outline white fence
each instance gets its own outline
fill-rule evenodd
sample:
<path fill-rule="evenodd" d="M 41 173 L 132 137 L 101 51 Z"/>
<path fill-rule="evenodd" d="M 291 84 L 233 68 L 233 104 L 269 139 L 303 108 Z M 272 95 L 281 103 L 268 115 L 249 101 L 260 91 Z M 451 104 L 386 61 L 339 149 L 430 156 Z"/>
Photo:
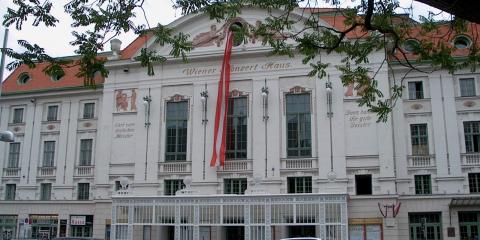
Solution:
<path fill-rule="evenodd" d="M 244 240 L 272 240 L 276 227 L 303 226 L 314 226 L 317 237 L 326 240 L 339 240 L 348 239 L 347 224 L 347 196 L 343 194 L 283 194 L 281 195 L 244 195 L 182 196 L 139 197 L 131 196 L 114 196 L 112 207 L 112 239 L 138 239 L 142 235 L 146 225 L 148 230 L 156 226 L 174 228 L 174 237 L 161 236 L 169 231 L 156 231 L 154 239 L 196 240 L 200 239 L 200 228 L 209 227 L 225 227 L 232 226 L 243 227 Z M 218 238 L 208 237 L 213 240 Z"/>

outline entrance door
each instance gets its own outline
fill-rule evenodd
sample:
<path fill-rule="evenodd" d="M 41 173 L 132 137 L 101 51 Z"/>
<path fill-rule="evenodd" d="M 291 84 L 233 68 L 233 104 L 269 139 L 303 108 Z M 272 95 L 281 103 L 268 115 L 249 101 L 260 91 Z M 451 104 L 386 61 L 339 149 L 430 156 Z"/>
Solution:
<path fill-rule="evenodd" d="M 244 228 L 243 226 L 225 226 L 225 240 L 240 240 L 245 239 Z"/>
<path fill-rule="evenodd" d="M 478 239 L 479 235 L 480 224 L 479 217 L 480 212 L 459 212 L 459 220 L 460 236 L 460 240 L 463 240 Z"/>
<path fill-rule="evenodd" d="M 297 237 L 314 237 L 316 236 L 315 231 L 315 226 L 289 226 L 288 229 L 288 234 L 290 238 Z"/>
<path fill-rule="evenodd" d="M 211 239 L 210 234 L 210 227 L 200 227 L 200 240 L 209 240 Z"/>
<path fill-rule="evenodd" d="M 409 216 L 410 240 L 441 240 L 442 238 L 441 213 L 410 213 Z"/>

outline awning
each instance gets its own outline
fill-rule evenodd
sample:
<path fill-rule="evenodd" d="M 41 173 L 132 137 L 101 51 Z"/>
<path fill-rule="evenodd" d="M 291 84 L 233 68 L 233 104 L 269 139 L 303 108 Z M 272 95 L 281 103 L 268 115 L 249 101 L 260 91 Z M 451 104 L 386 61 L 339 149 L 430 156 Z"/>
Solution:
<path fill-rule="evenodd" d="M 466 197 L 462 198 L 453 198 L 450 203 L 449 206 L 450 208 L 455 207 L 459 207 L 476 206 L 480 206 L 480 197 Z"/>

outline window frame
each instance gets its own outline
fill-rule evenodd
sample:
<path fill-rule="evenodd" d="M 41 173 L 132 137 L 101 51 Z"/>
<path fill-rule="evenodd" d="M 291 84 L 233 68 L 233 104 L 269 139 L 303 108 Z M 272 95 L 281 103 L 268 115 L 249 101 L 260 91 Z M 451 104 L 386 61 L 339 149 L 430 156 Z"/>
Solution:
<path fill-rule="evenodd" d="M 182 189 L 185 188 L 185 183 L 184 185 L 183 179 L 165 179 L 164 182 L 164 195 L 167 196 L 175 196 L 177 191 Z"/>
<path fill-rule="evenodd" d="M 53 104 L 47 106 L 47 112 L 46 121 L 49 122 L 59 121 L 58 117 L 59 111 L 59 105 Z M 55 109 L 55 111 L 51 110 L 54 109 Z"/>
<path fill-rule="evenodd" d="M 24 118 L 25 108 L 23 107 L 14 107 L 12 111 L 12 123 L 16 124 L 20 124 L 24 123 Z M 22 112 L 20 113 L 22 114 L 17 115 L 17 110 Z"/>
<path fill-rule="evenodd" d="M 18 168 L 19 166 L 20 155 L 21 149 L 21 143 L 19 142 L 13 142 L 9 144 L 9 150 L 8 157 L 7 168 Z M 13 148 L 11 147 L 14 146 L 19 146 L 15 148 Z M 13 150 L 17 150 L 18 151 L 13 151 Z"/>
<path fill-rule="evenodd" d="M 480 153 L 480 121 L 464 121 L 463 124 L 464 130 L 464 134 L 465 152 L 468 153 Z M 473 126 L 476 125 L 478 126 Z"/>
<path fill-rule="evenodd" d="M 425 99 L 425 91 L 424 82 L 420 80 L 418 81 L 410 81 L 407 83 L 408 87 L 408 94 L 409 100 L 418 100 Z M 421 90 L 418 89 L 416 88 L 420 86 Z M 412 86 L 414 87 L 411 87 Z"/>
<path fill-rule="evenodd" d="M 55 165 L 55 157 L 56 145 L 56 141 L 52 140 L 45 140 L 43 146 L 43 154 L 42 167 L 54 167 Z M 49 149 L 47 147 L 47 143 L 49 144 L 53 144 L 53 148 Z M 51 159 L 48 158 L 52 157 L 51 158 Z"/>
<path fill-rule="evenodd" d="M 287 193 L 290 194 L 313 193 L 313 183 L 312 176 L 303 176 L 301 177 L 287 177 Z"/>
<path fill-rule="evenodd" d="M 247 178 L 225 178 L 224 181 L 224 194 L 231 194 L 244 195 L 248 187 L 248 183 Z"/>
<path fill-rule="evenodd" d="M 167 101 L 165 111 L 165 151 L 164 155 L 165 159 L 165 162 L 183 162 L 187 161 L 188 145 L 188 139 L 189 111 L 189 100 L 181 100 L 179 101 Z M 179 112 L 178 110 L 174 111 L 169 111 L 169 107 L 179 104 L 185 104 L 185 112 L 183 117 L 172 117 L 169 113 L 175 112 Z M 170 137 L 175 141 L 174 146 L 175 150 L 173 151 L 169 150 L 172 145 Z M 175 129 L 175 134 L 170 136 L 169 137 L 169 132 L 171 129 Z M 174 121 L 175 128 L 169 128 L 170 123 Z M 185 128 L 181 128 L 182 124 L 184 124 Z M 178 151 L 180 150 L 184 147 L 184 151 Z"/>
<path fill-rule="evenodd" d="M 372 174 L 356 174 L 355 176 L 354 174 L 355 182 L 355 195 L 365 196 L 366 195 L 373 195 L 373 178 Z M 366 178 L 369 178 L 369 192 L 365 191 L 365 194 L 363 191 L 359 191 L 359 186 L 365 184 L 366 182 Z M 364 184 L 359 184 L 362 183 Z"/>
<path fill-rule="evenodd" d="M 79 153 L 79 157 L 78 166 L 92 166 L 93 162 L 93 139 L 89 138 L 84 138 L 86 139 L 80 139 Z M 90 143 L 89 146 L 85 146 L 84 143 Z"/>
<path fill-rule="evenodd" d="M 477 94 L 477 85 L 476 78 L 473 76 L 464 76 L 462 77 L 458 77 L 459 98 L 460 97 L 475 97 Z M 467 81 L 472 81 L 473 85 L 473 89 L 470 85 L 470 88 L 468 88 L 461 83 Z M 466 89 L 466 92 L 462 91 L 462 89 Z M 469 91 L 473 91 L 474 92 L 469 92 Z M 465 87 L 462 87 L 463 86 Z M 472 90 L 469 90 L 470 89 Z"/>
<path fill-rule="evenodd" d="M 90 198 L 90 183 L 78 183 L 77 186 L 77 200 L 83 201 L 91 199 Z"/>
<path fill-rule="evenodd" d="M 417 195 L 431 195 L 432 193 L 432 182 L 431 175 L 429 174 L 423 174 L 419 175 L 414 175 L 414 179 L 415 193 Z"/>
<path fill-rule="evenodd" d="M 313 153 L 312 140 L 312 107 L 311 92 L 302 92 L 300 93 L 289 93 L 285 94 L 285 114 L 286 136 L 286 152 L 287 158 L 306 158 L 312 157 Z M 297 111 L 289 112 L 289 100 L 290 96 L 292 99 L 299 96 L 302 96 L 308 99 L 308 106 L 303 108 L 308 110 L 303 112 Z M 296 103 L 292 100 L 293 101 L 290 105 L 296 105 L 300 103 Z M 290 137 L 290 133 L 291 133 L 297 136 Z M 304 141 L 306 146 L 301 146 Z M 290 118 L 292 118 L 293 122 L 290 122 Z M 298 109 L 296 108 L 292 106 L 292 108 Z"/>
<path fill-rule="evenodd" d="M 429 155 L 430 153 L 428 125 L 427 123 L 413 123 L 415 124 L 410 124 L 410 136 L 411 150 L 411 154 L 415 156 L 422 156 Z M 422 152 L 421 150 L 422 142 L 424 143 L 425 148 Z M 422 134 L 422 127 L 426 127 L 425 128 L 424 130 L 425 134 Z M 417 128 L 417 130 L 414 129 Z"/>
<path fill-rule="evenodd" d="M 84 102 L 83 104 L 82 115 L 82 119 L 94 119 L 96 115 L 95 112 L 96 105 L 95 102 Z M 92 109 L 91 110 L 91 112 L 88 112 L 87 109 Z M 91 108 L 89 107 L 87 108 L 87 106 L 92 106 Z"/>
<path fill-rule="evenodd" d="M 238 159 L 247 159 L 248 149 L 248 116 L 249 102 L 247 96 L 240 96 L 238 97 L 230 97 L 228 101 L 227 125 L 226 140 L 226 150 L 225 154 L 227 159 L 231 160 Z M 244 107 L 244 114 L 240 114 L 236 113 L 236 109 Z M 235 103 L 240 101 L 244 101 L 244 105 Z M 245 124 L 241 124 L 243 121 Z"/>
<path fill-rule="evenodd" d="M 3 198 L 7 201 L 14 201 L 16 198 L 16 184 L 7 184 L 9 183 L 5 184 L 5 198 Z"/>
<path fill-rule="evenodd" d="M 40 186 L 40 200 L 43 201 L 47 201 L 51 200 L 52 188 L 52 183 L 41 183 Z M 48 190 L 48 195 L 46 191 L 46 190 Z M 48 189 L 47 187 L 48 185 Z"/>
<path fill-rule="evenodd" d="M 480 193 L 480 172 L 471 172 L 473 173 L 468 173 L 468 177 L 469 193 Z"/>

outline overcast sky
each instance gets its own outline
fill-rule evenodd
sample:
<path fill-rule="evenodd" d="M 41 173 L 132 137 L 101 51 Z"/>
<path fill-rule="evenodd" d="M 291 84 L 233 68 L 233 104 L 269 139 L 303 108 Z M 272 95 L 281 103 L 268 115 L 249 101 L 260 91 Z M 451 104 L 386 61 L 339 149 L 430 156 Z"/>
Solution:
<path fill-rule="evenodd" d="M 16 41 L 22 39 L 27 40 L 31 43 L 35 43 L 45 48 L 48 54 L 52 56 L 63 56 L 74 55 L 74 48 L 68 44 L 73 38 L 71 33 L 69 17 L 63 11 L 63 5 L 69 1 L 63 0 L 54 0 L 53 13 L 60 21 L 56 27 L 47 28 L 43 26 L 35 27 L 31 26 L 31 21 L 25 22 L 21 31 L 16 30 L 13 26 L 10 28 L 7 46 L 16 50 L 21 50 Z M 180 10 L 174 10 L 172 0 L 148 0 L 144 3 L 148 21 L 153 28 L 158 23 L 167 24 L 181 16 Z M 413 2 L 410 0 L 400 0 L 402 7 L 408 7 L 413 6 L 413 13 L 415 17 L 419 15 L 427 15 L 428 11 L 440 12 L 421 3 Z M 136 37 L 132 32 L 118 37 L 123 42 L 122 47 L 127 46 Z M 13 7 L 12 0 L 2 0 L 2 4 L 0 4 L 0 15 L 3 16 L 6 12 L 8 7 Z M 0 25 L 0 42 L 3 46 L 5 28 Z M 141 12 L 137 13 L 137 22 L 145 23 L 145 18 Z M 359 0 L 344 0 L 344 6 L 351 5 L 359 2 Z M 6 69 L 3 77 L 5 80 L 9 73 Z M 6 64 L 12 61 L 7 57 Z M 328 7 L 328 5 L 324 4 L 320 7 Z M 107 51 L 109 46 L 105 46 Z"/>

